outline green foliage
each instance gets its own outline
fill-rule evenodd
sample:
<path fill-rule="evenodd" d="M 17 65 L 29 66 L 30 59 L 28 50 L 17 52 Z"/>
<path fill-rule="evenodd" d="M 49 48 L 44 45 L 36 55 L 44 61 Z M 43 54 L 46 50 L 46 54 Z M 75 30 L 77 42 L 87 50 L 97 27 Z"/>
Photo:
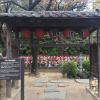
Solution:
<path fill-rule="evenodd" d="M 55 49 L 51 48 L 53 47 L 49 48 L 49 51 L 47 46 L 47 48 L 43 47 L 45 48 L 42 48 L 42 52 L 44 50 L 45 51 L 46 49 L 47 53 L 48 54 L 42 54 L 45 55 L 58 55 L 56 54 L 60 55 L 64 55 L 62 54 L 67 55 L 74 55 L 75 56 L 80 54 L 81 51 L 83 54 L 88 54 L 89 52 L 89 44 L 88 46 L 89 42 L 89 39 L 87 38 L 83 40 L 82 39 L 81 35 L 80 37 L 81 33 L 79 32 L 73 32 L 72 36 L 70 38 L 64 39 L 62 33 L 59 33 L 60 37 L 57 41 L 55 41 L 47 35 L 45 35 L 45 36 L 40 42 L 40 44 L 46 43 L 51 44 L 55 43 L 53 44 L 57 43 L 55 44 L 59 43 L 57 44 L 63 43 L 61 44 L 67 43 L 65 44 L 70 44 L 77 43 L 75 44 L 80 43 L 82 43 L 82 47 L 81 48 L 79 47 L 80 48 L 72 47 L 74 48 L 68 47 L 62 49 L 64 50 L 60 50 L 63 48 L 58 48 L 58 51 L 56 47 L 56 49 L 54 48 Z"/>
<path fill-rule="evenodd" d="M 2 53 L 3 52 L 3 48 L 0 48 L 0 53 Z"/>
<path fill-rule="evenodd" d="M 51 56 L 55 56 L 53 55 L 57 56 L 58 54 L 57 49 L 55 48 L 51 49 L 53 50 L 49 50 L 49 54 L 47 55 Z"/>
<path fill-rule="evenodd" d="M 71 78 L 75 78 L 77 75 L 77 63 L 74 61 L 71 61 L 64 63 L 61 68 L 61 71 L 64 77 L 65 74 L 67 74 L 67 77 Z"/>
<path fill-rule="evenodd" d="M 83 68 L 85 72 L 90 72 L 90 64 L 89 60 L 84 60 L 83 63 Z"/>
<path fill-rule="evenodd" d="M 100 8 L 100 0 L 95 0 L 95 2 L 93 4 L 93 8 L 95 9 Z"/>
<path fill-rule="evenodd" d="M 80 51 L 79 48 L 69 48 L 67 51 L 69 55 L 79 55 Z"/>
<path fill-rule="evenodd" d="M 79 77 L 83 79 L 85 79 L 89 78 L 90 74 L 90 64 L 89 60 L 84 60 L 82 66 L 83 64 L 83 71 L 81 72 L 79 71 L 77 75 Z"/>

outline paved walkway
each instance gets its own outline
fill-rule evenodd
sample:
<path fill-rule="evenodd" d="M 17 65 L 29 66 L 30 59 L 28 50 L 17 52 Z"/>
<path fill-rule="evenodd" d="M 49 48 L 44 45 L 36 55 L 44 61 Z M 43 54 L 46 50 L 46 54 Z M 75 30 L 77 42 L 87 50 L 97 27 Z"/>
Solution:
<path fill-rule="evenodd" d="M 55 74 L 49 73 L 51 74 L 47 73 L 43 73 L 43 74 L 38 77 L 39 78 L 29 76 L 25 76 L 25 100 L 94 100 L 90 94 L 86 91 L 86 87 L 88 87 L 88 83 L 87 83 L 85 79 L 85 83 L 82 79 L 81 82 L 82 83 L 77 82 L 73 80 L 67 79 L 62 79 L 61 74 L 57 73 L 56 74 L 54 73 Z M 17 98 L 19 97 L 17 95 L 17 97 L 13 99 L 16 100 L 21 100 Z"/>
<path fill-rule="evenodd" d="M 25 96 L 25 100 L 94 100 L 92 96 L 86 91 L 86 88 L 88 85 L 84 83 L 85 84 L 81 83 L 77 83 L 73 80 L 69 80 L 65 79 L 67 80 L 50 80 L 46 82 L 45 80 L 40 80 L 36 81 L 38 80 L 33 81 L 32 86 L 33 87 L 29 88 L 28 87 L 24 90 L 26 91 Z"/>

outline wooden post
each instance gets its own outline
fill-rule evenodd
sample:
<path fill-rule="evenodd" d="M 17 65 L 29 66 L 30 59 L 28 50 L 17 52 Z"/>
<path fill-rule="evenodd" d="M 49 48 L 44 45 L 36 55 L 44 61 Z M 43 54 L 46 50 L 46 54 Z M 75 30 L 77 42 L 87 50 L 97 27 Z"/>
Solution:
<path fill-rule="evenodd" d="M 19 56 L 20 43 L 19 36 L 19 32 L 17 30 L 15 34 L 16 39 L 13 41 L 15 41 L 14 45 L 16 45 L 13 47 L 15 48 L 11 47 L 15 50 L 12 52 L 14 55 L 14 58 L 18 58 Z M 18 89 L 19 87 L 19 80 L 16 80 L 15 83 L 15 88 Z M 14 52 L 15 52 L 16 53 L 14 53 Z"/>
<path fill-rule="evenodd" d="M 36 39 L 35 38 L 34 39 L 32 35 L 31 40 L 31 47 L 32 55 L 33 59 L 31 69 L 31 73 L 36 74 L 37 72 L 37 54 L 38 48 L 37 47 L 38 43 Z"/>
<path fill-rule="evenodd" d="M 91 46 L 92 42 L 92 32 L 89 37 L 89 54 L 90 66 L 90 74 L 89 83 L 90 89 L 92 89 L 91 85 L 92 77 L 92 72 L 91 74 L 92 70 L 91 71 L 92 63 L 92 58 L 91 60 L 92 56 Z"/>
<path fill-rule="evenodd" d="M 3 24 L 3 30 L 6 34 L 6 50 L 7 54 L 6 52 L 7 56 L 7 59 L 11 59 L 12 58 L 12 54 L 11 43 L 11 33 L 8 28 L 7 25 L 8 24 Z M 7 80 L 6 83 L 6 95 L 9 99 L 11 96 L 11 80 Z"/>
<path fill-rule="evenodd" d="M 100 98 L 100 28 L 98 28 L 97 34 L 97 38 L 98 50 L 98 95 Z"/>
<path fill-rule="evenodd" d="M 14 58 L 18 58 L 19 54 L 19 32 L 18 31 L 14 31 L 17 32 L 15 34 L 15 38 L 12 42 L 12 57 Z M 13 85 L 12 83 L 13 87 L 15 87 L 17 90 L 19 87 L 19 80 L 12 80 Z"/>

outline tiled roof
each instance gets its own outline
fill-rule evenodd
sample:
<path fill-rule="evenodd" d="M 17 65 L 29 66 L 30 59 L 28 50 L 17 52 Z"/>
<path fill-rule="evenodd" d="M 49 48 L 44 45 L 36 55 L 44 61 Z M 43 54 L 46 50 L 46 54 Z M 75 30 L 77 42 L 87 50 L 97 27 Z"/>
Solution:
<path fill-rule="evenodd" d="M 65 11 L 42 11 L 38 12 L 32 11 L 26 11 L 22 12 L 18 12 L 6 13 L 0 13 L 0 18 L 3 17 L 29 17 L 42 18 L 42 17 L 45 18 L 100 18 L 100 13 L 94 12 L 79 12 Z"/>

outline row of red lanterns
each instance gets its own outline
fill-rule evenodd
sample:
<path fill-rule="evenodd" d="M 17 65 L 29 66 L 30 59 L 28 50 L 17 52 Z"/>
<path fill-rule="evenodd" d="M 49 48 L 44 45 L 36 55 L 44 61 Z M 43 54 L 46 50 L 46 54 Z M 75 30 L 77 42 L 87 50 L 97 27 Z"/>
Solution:
<path fill-rule="evenodd" d="M 24 39 L 29 39 L 32 35 L 32 31 L 28 29 L 23 29 L 22 31 L 21 29 L 21 34 Z M 43 38 L 45 33 L 46 32 L 42 29 L 36 29 L 35 31 L 35 35 L 39 40 Z M 64 38 L 69 38 L 72 31 L 69 29 L 65 29 L 63 33 Z M 89 34 L 89 30 L 85 29 L 81 31 L 83 32 L 83 37 L 84 38 L 88 37 L 90 33 Z M 53 38 L 53 34 L 51 33 L 49 33 L 49 35 L 52 39 Z"/>
<path fill-rule="evenodd" d="M 22 31 L 21 29 L 21 34 L 24 39 L 29 39 L 32 35 L 33 32 L 31 30 L 27 29 L 23 29 Z M 39 29 L 35 30 L 35 36 L 39 39 L 43 38 L 44 36 L 45 31 L 42 29 Z"/>

